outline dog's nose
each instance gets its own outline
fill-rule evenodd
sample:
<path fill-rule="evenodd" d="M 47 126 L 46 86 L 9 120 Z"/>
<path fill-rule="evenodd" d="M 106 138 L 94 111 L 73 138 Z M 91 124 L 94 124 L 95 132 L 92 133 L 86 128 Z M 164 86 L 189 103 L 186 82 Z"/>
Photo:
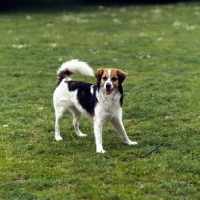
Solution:
<path fill-rule="evenodd" d="M 106 88 L 109 89 L 111 88 L 111 84 L 110 83 L 106 83 Z"/>

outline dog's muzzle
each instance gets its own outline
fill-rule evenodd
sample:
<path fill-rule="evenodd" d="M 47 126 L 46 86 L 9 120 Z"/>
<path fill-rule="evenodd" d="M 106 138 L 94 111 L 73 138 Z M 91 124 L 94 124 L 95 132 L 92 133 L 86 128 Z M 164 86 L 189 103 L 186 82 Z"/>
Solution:
<path fill-rule="evenodd" d="M 111 94 L 113 89 L 111 84 L 110 83 L 106 83 L 105 87 L 106 85 L 106 93 L 107 95 Z"/>

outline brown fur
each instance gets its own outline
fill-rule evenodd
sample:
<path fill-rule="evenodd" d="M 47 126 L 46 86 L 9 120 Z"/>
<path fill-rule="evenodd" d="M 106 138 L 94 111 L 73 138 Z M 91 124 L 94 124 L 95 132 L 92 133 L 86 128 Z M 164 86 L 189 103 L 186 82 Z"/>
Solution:
<path fill-rule="evenodd" d="M 70 71 L 67 70 L 65 71 L 60 72 L 57 76 L 57 84 L 59 85 L 64 78 L 66 78 L 72 74 Z"/>
<path fill-rule="evenodd" d="M 109 69 L 110 71 L 111 69 L 111 77 L 110 77 L 113 83 L 117 86 L 119 86 L 124 81 L 126 77 L 126 73 L 121 70 L 112 68 Z M 108 75 L 109 77 L 108 73 L 108 69 L 99 68 L 101 69 L 98 69 L 96 73 L 95 74 L 95 75 L 97 79 L 97 84 L 102 86 L 106 80 L 106 78 L 109 78 Z"/>

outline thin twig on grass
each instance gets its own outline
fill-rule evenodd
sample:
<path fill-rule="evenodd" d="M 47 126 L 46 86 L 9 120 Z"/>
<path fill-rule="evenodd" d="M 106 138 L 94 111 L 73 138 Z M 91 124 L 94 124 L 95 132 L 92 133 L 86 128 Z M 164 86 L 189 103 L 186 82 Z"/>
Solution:
<path fill-rule="evenodd" d="M 144 158 L 150 155 L 151 154 L 165 143 L 163 141 L 162 143 L 158 145 L 154 148 L 145 154 L 143 155 L 139 155 L 134 158 Z"/>

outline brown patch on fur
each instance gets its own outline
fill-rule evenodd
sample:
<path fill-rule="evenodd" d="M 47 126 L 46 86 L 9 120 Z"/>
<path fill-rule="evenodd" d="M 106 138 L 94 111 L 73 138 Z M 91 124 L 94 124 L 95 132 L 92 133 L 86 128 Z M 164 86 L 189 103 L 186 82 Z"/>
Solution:
<path fill-rule="evenodd" d="M 96 71 L 95 76 L 97 79 L 97 81 L 100 81 L 103 73 L 105 71 L 103 70 L 105 69 L 101 68 Z"/>
<path fill-rule="evenodd" d="M 118 87 L 120 83 L 119 82 L 119 77 L 117 71 L 118 70 L 112 69 L 111 71 L 110 78 L 113 84 Z"/>
<path fill-rule="evenodd" d="M 119 82 L 122 83 L 124 82 L 122 81 L 124 81 L 126 77 L 126 73 L 123 71 L 118 69 L 117 71 L 119 79 Z"/>
<path fill-rule="evenodd" d="M 67 71 L 61 71 L 57 76 L 57 84 L 59 85 L 64 78 L 66 78 L 72 74 L 70 71 L 66 70 Z"/>
<path fill-rule="evenodd" d="M 97 87 L 99 91 L 101 80 L 102 75 L 104 71 L 104 70 L 105 69 L 101 68 L 99 69 L 95 72 L 95 76 L 97 79 Z"/>

